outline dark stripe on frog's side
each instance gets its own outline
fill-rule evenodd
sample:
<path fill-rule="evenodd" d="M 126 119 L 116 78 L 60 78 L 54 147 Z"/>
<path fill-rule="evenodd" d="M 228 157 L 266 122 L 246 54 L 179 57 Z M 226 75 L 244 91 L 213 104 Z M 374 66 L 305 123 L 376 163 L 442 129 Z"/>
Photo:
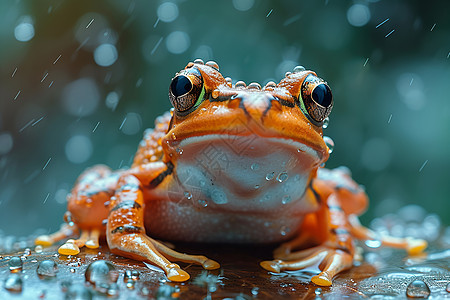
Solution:
<path fill-rule="evenodd" d="M 122 201 L 110 210 L 110 213 L 119 209 L 123 208 L 127 208 L 127 209 L 131 208 L 136 209 L 140 209 L 141 207 L 141 205 L 135 201 L 133 200 L 125 200 L 123 201 Z"/>
<path fill-rule="evenodd" d="M 142 227 L 130 225 L 122 225 L 124 226 L 119 226 L 112 230 L 111 233 L 111 234 L 120 233 L 141 233 L 144 231 Z"/>
<path fill-rule="evenodd" d="M 315 190 L 312 183 L 313 183 L 313 180 L 310 180 L 309 183 L 308 187 L 313 193 L 315 197 L 318 204 L 321 204 L 322 203 L 322 199 L 321 199 L 319 194 Z"/>
<path fill-rule="evenodd" d="M 158 186 L 166 177 L 167 176 L 173 173 L 174 166 L 172 162 L 168 162 L 166 163 L 167 169 L 161 173 L 149 183 L 149 188 L 154 188 Z"/>

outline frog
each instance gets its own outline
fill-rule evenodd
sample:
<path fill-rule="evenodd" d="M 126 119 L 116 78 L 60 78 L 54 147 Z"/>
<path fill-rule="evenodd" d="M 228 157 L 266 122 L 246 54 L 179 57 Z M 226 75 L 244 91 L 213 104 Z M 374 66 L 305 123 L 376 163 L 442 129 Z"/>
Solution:
<path fill-rule="evenodd" d="M 68 202 L 65 222 L 57 232 L 37 237 L 35 243 L 44 247 L 63 241 L 58 250 L 60 255 L 77 255 L 83 247 L 97 249 L 103 237 L 112 253 L 149 263 L 161 268 L 170 281 L 182 283 L 191 277 L 177 262 L 201 265 L 206 271 L 221 268 L 219 263 L 205 256 L 177 252 L 167 241 L 246 244 L 279 244 L 273 252 L 273 259 L 259 262 L 262 268 L 272 273 L 318 266 L 320 272 L 310 278 L 313 283 L 320 286 L 330 286 L 337 274 L 351 268 L 358 256 L 357 241 L 378 241 L 380 245 L 403 249 L 410 254 L 420 254 L 427 246 L 426 241 L 409 237 L 403 238 L 381 235 L 361 225 L 358 218 L 368 207 L 368 197 L 363 187 L 354 181 L 348 168 L 326 169 L 325 162 L 329 159 L 333 142 L 322 133 L 335 102 L 329 85 L 314 72 L 301 66 L 296 67 L 277 83 L 270 81 L 263 86 L 256 82 L 248 84 L 221 75 L 217 62 L 196 59 L 174 75 L 169 86 L 169 99 L 173 108 L 156 119 L 154 128 L 146 130 L 130 168 L 113 171 L 105 165 L 97 165 L 88 169 L 81 174 L 67 197 Z"/>

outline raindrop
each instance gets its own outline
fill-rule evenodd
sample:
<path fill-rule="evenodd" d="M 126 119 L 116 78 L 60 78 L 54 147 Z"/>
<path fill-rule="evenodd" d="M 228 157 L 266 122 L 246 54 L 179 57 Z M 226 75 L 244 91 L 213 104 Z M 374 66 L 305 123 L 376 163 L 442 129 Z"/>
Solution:
<path fill-rule="evenodd" d="M 185 191 L 184 194 L 185 197 L 189 200 L 191 200 L 193 196 L 192 195 L 189 191 Z"/>
<path fill-rule="evenodd" d="M 282 204 L 286 204 L 290 203 L 292 199 L 291 198 L 289 195 L 284 195 L 282 198 Z"/>
<path fill-rule="evenodd" d="M 115 63 L 118 57 L 118 53 L 116 48 L 114 45 L 105 43 L 97 47 L 94 51 L 94 59 L 95 61 L 99 66 L 106 67 L 110 66 Z"/>
<path fill-rule="evenodd" d="M 173 54 L 179 54 L 183 53 L 189 48 L 190 44 L 190 39 L 188 34 L 182 31 L 174 31 L 167 36 L 166 41 L 166 46 L 169 52 Z"/>
<path fill-rule="evenodd" d="M 75 135 L 70 138 L 67 142 L 65 146 L 65 153 L 68 160 L 73 163 L 77 164 L 82 163 L 86 161 L 91 157 L 93 150 L 92 144 L 89 138 L 83 135 Z"/>
<path fill-rule="evenodd" d="M 43 260 L 45 261 L 41 261 L 38 266 L 36 271 L 40 279 L 46 279 L 50 278 L 55 277 L 58 270 L 57 265 L 54 261 L 50 260 Z"/>
<path fill-rule="evenodd" d="M 331 154 L 333 152 L 334 148 L 335 144 L 334 146 L 334 141 L 329 137 L 328 136 L 324 136 L 323 139 L 325 143 L 328 148 L 328 153 Z"/>
<path fill-rule="evenodd" d="M 279 173 L 276 179 L 277 179 L 277 181 L 281 183 L 287 180 L 289 176 L 288 176 L 287 172 L 283 172 Z"/>
<path fill-rule="evenodd" d="M 116 269 L 112 263 L 103 260 L 99 260 L 90 264 L 86 270 L 85 274 L 85 278 L 87 282 L 89 282 L 95 286 L 101 283 L 112 283 L 117 281 L 118 273 Z"/>
<path fill-rule="evenodd" d="M 82 284 L 78 283 L 79 284 L 74 284 L 69 286 L 66 293 L 65 298 L 66 299 L 88 300 L 94 299 L 91 291 Z"/>
<path fill-rule="evenodd" d="M 0 156 L 6 154 L 12 149 L 13 145 L 13 139 L 10 133 L 6 132 L 2 132 L 4 133 L 0 133 Z"/>
<path fill-rule="evenodd" d="M 258 170 L 259 168 L 259 164 L 255 163 L 254 162 L 251 166 L 251 169 L 254 170 Z"/>
<path fill-rule="evenodd" d="M 204 199 L 200 199 L 197 201 L 200 206 L 203 207 L 207 207 L 208 205 L 207 201 Z"/>
<path fill-rule="evenodd" d="M 431 292 L 428 286 L 424 281 L 420 280 L 415 280 L 409 284 L 406 290 L 406 293 L 407 297 L 414 298 L 428 298 Z"/>
<path fill-rule="evenodd" d="M 361 4 L 354 4 L 348 9 L 347 14 L 347 19 L 350 24 L 356 27 L 361 27 L 367 24 L 371 18 L 371 14 L 369 9 L 367 5 Z"/>
<path fill-rule="evenodd" d="M 35 34 L 35 30 L 33 25 L 32 23 L 32 19 L 28 16 L 24 17 L 23 17 L 22 21 L 15 27 L 14 31 L 14 35 L 17 40 L 21 42 L 25 42 L 29 41 L 33 38 Z"/>
<path fill-rule="evenodd" d="M 235 9 L 239 10 L 240 11 L 246 11 L 252 8 L 254 4 L 254 0 L 233 0 L 232 3 Z"/>
<path fill-rule="evenodd" d="M 111 92 L 107 94 L 109 95 L 106 96 L 105 103 L 107 107 L 113 111 L 115 110 L 119 102 L 119 100 L 120 98 L 118 93 L 114 91 Z"/>
<path fill-rule="evenodd" d="M 12 292 L 19 293 L 22 291 L 23 283 L 23 282 L 19 274 L 10 274 L 6 279 L 4 284 L 4 288 L 9 291 Z"/>
<path fill-rule="evenodd" d="M 280 234 L 283 236 L 287 235 L 290 231 L 290 228 L 286 226 L 282 226 L 280 230 Z"/>
<path fill-rule="evenodd" d="M 164 2 L 158 6 L 157 11 L 157 15 L 160 21 L 162 21 L 168 23 L 173 21 L 178 17 L 179 13 L 178 7 L 175 3 L 171 2 L 167 1 L 169 2 Z"/>
<path fill-rule="evenodd" d="M 14 273 L 21 272 L 23 267 L 23 262 L 20 257 L 12 257 L 9 261 L 8 263 L 10 271 Z"/>
<path fill-rule="evenodd" d="M 268 181 L 273 179 L 275 175 L 275 172 L 270 172 L 272 173 L 267 173 L 266 177 L 265 177 Z"/>
<path fill-rule="evenodd" d="M 322 127 L 324 129 L 328 128 L 329 124 L 329 117 L 325 118 L 323 122 Z"/>

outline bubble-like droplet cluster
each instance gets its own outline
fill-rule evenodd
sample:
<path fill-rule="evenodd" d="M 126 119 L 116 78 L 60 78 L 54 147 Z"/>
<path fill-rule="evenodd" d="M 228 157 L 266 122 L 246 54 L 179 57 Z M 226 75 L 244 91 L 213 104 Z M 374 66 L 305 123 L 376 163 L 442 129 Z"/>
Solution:
<path fill-rule="evenodd" d="M 420 280 L 413 280 L 408 286 L 406 290 L 406 293 L 407 297 L 412 298 L 428 298 L 431 293 L 431 292 L 428 286 L 424 281 Z"/>
<path fill-rule="evenodd" d="M 15 273 L 17 272 L 21 272 L 23 267 L 23 262 L 20 257 L 11 257 L 8 263 L 10 271 L 11 272 Z"/>
<path fill-rule="evenodd" d="M 43 260 L 45 261 L 41 261 L 38 266 L 36 271 L 40 279 L 46 279 L 55 277 L 57 272 L 58 272 L 57 264 L 54 261 L 50 260 Z"/>

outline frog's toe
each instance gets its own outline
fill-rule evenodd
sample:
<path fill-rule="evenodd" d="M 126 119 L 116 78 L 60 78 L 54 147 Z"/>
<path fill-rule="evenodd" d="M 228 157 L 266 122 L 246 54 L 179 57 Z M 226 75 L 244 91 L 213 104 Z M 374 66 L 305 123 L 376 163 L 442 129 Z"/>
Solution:
<path fill-rule="evenodd" d="M 207 270 L 214 270 L 220 268 L 220 264 L 214 260 L 208 259 L 202 263 L 202 267 Z"/>
<path fill-rule="evenodd" d="M 410 238 L 406 238 L 407 244 L 407 245 L 406 249 L 409 255 L 416 255 L 420 254 L 427 248 L 428 244 L 425 240 L 421 239 Z"/>
<path fill-rule="evenodd" d="M 280 265 L 281 261 L 279 260 L 275 260 L 271 261 L 264 261 L 260 262 L 260 266 L 266 270 L 272 272 L 276 273 L 280 273 L 281 269 Z"/>
<path fill-rule="evenodd" d="M 325 272 L 321 272 L 320 274 L 316 275 L 311 278 L 311 281 L 317 285 L 322 286 L 331 286 L 332 284 L 332 278 L 329 274 Z"/>
<path fill-rule="evenodd" d="M 167 278 L 171 281 L 176 282 L 182 282 L 187 281 L 190 277 L 190 276 L 187 272 L 183 270 L 176 264 L 170 264 L 172 265 L 168 266 L 167 274 Z"/>
<path fill-rule="evenodd" d="M 80 253 L 80 250 L 78 246 L 77 245 L 75 240 L 71 239 L 71 240 L 66 241 L 66 243 L 60 246 L 58 250 L 58 253 L 64 255 L 76 255 Z"/>

